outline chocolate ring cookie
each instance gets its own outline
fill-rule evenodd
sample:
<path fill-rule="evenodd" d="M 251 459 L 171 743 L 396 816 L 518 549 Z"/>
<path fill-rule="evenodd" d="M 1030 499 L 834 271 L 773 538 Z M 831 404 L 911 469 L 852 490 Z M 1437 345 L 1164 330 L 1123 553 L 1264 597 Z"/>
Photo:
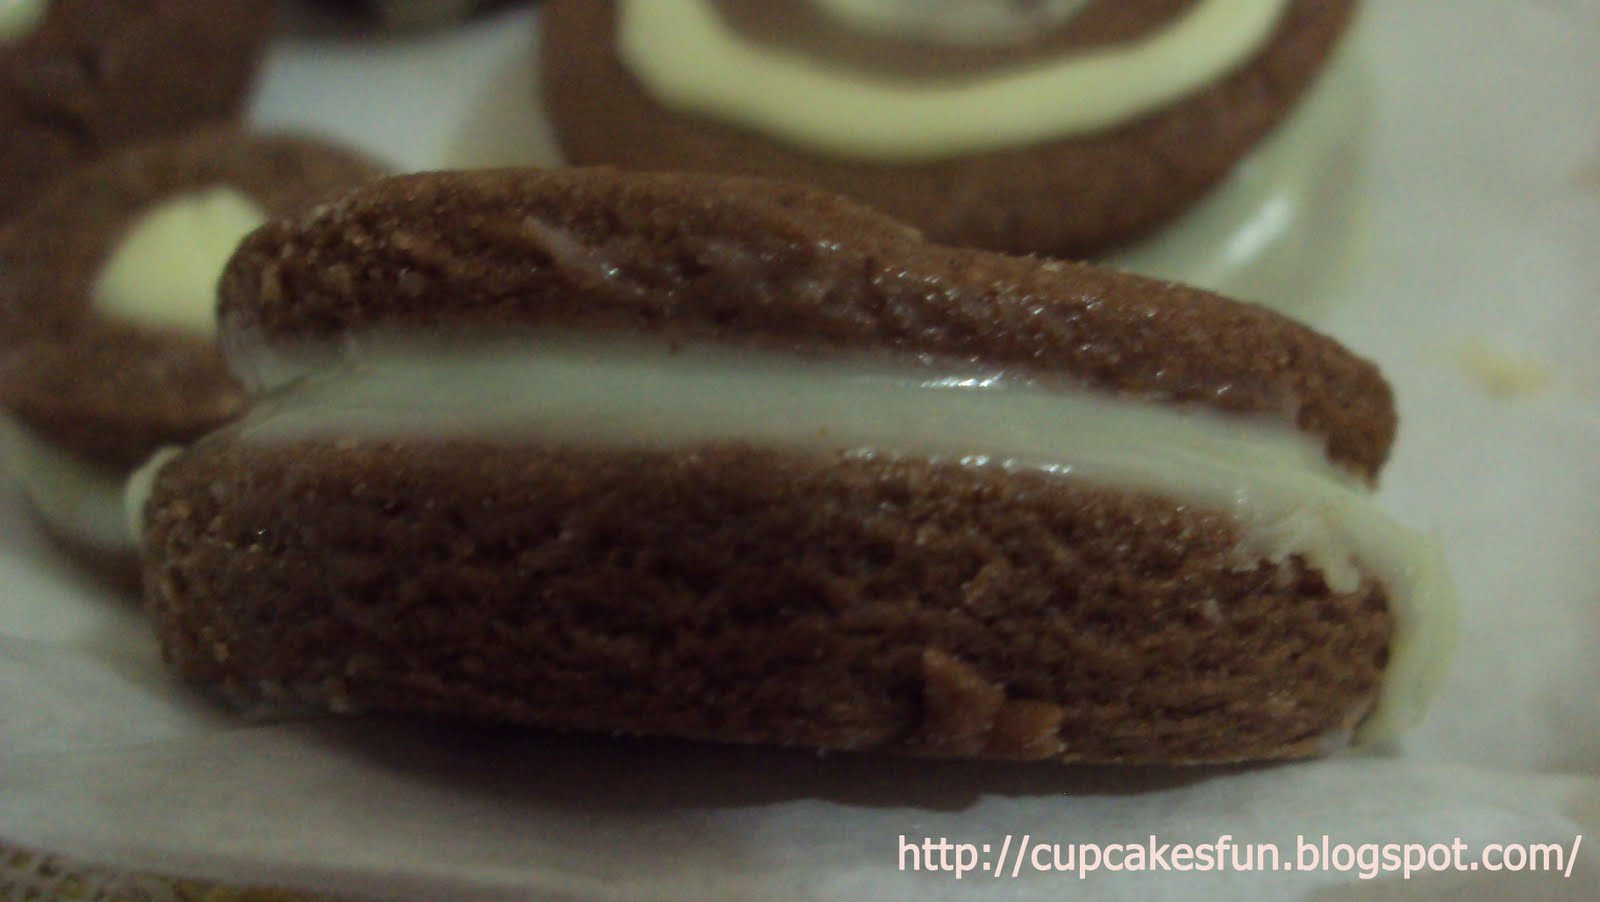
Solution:
<path fill-rule="evenodd" d="M 244 379 L 273 393 L 240 421 L 139 473 L 129 509 L 140 520 L 147 603 L 169 663 L 181 677 L 241 704 L 468 715 L 559 728 L 855 749 L 1079 761 L 1208 762 L 1310 756 L 1408 724 L 1438 673 L 1450 596 L 1435 554 L 1373 507 L 1366 488 L 1384 462 L 1396 423 L 1389 391 L 1378 370 L 1332 341 L 1275 314 L 1192 289 L 1078 265 L 939 246 L 866 207 L 795 186 L 747 179 L 574 169 L 416 175 L 380 181 L 298 220 L 272 222 L 243 241 L 221 280 L 222 318 L 230 361 Z"/>
<path fill-rule="evenodd" d="M 7 136 L 0 148 L 0 217 L 46 185 L 56 175 L 122 145 L 194 128 L 204 122 L 234 118 L 244 102 L 269 32 L 274 5 L 270 0 L 158 0 L 136 3 L 93 0 L 20 0 L 0 5 L 0 132 Z"/>
<path fill-rule="evenodd" d="M 214 340 L 215 283 L 236 241 L 266 217 L 295 213 L 334 192 L 376 178 L 383 170 L 355 153 L 309 138 L 249 134 L 228 127 L 124 149 L 68 175 L 0 229 L 0 431 L 7 442 L 6 462 L 48 527 L 68 544 L 99 558 L 130 560 L 131 542 L 121 510 L 122 481 L 130 470 L 163 445 L 187 442 L 219 426 L 244 408 L 244 394 L 222 362 Z"/>
<path fill-rule="evenodd" d="M 945 4 L 960 25 L 942 40 L 925 29 L 908 30 L 931 5 L 878 0 L 790 0 L 760 5 L 715 0 L 623 1 L 555 0 L 541 10 L 543 88 L 559 140 L 571 160 L 650 170 L 718 171 L 775 177 L 826 188 L 872 204 L 943 242 L 1073 258 L 1096 256 L 1150 234 L 1188 209 L 1226 178 L 1287 116 L 1330 58 L 1352 15 L 1355 0 L 1103 0 L 1042 4 Z M 1021 27 L 1011 34 L 995 30 L 1009 9 Z"/>

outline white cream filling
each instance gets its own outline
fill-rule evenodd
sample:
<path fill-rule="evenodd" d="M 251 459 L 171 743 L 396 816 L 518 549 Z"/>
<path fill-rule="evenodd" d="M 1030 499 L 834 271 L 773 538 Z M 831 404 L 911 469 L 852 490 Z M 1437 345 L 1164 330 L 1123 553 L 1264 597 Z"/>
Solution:
<path fill-rule="evenodd" d="M 0 0 L 0 46 L 15 43 L 30 34 L 42 18 L 47 8 L 48 0 Z"/>
<path fill-rule="evenodd" d="M 124 502 L 124 472 L 83 459 L 63 449 L 7 416 L 0 415 L 0 452 L 11 475 L 46 523 L 64 536 L 107 551 L 121 552 L 134 550 L 133 534 L 128 531 Z"/>
<path fill-rule="evenodd" d="M 1020 3 L 1015 0 L 811 0 L 834 20 L 853 30 L 903 39 L 910 38 L 937 44 L 956 45 L 1001 45 L 1018 42 L 1033 36 L 1043 29 L 1058 27 L 1080 12 L 1088 0 L 1035 0 Z"/>
<path fill-rule="evenodd" d="M 208 338 L 215 334 L 217 280 L 240 240 L 265 220 L 265 212 L 246 195 L 236 189 L 218 185 L 177 195 L 152 206 L 132 222 L 111 253 L 92 291 L 93 306 L 101 315 L 152 329 L 174 330 Z"/>
<path fill-rule="evenodd" d="M 659 449 L 727 440 L 864 455 L 918 455 L 969 466 L 1038 471 L 1168 497 L 1232 515 L 1248 538 L 1238 557 L 1241 568 L 1300 555 L 1339 592 L 1355 591 L 1366 572 L 1386 585 L 1396 624 L 1384 689 L 1362 732 L 1366 740 L 1389 736 L 1416 720 L 1440 676 L 1450 643 L 1451 593 L 1437 548 L 1382 513 L 1364 487 L 1327 463 L 1317 443 L 1285 425 L 1036 384 L 979 371 L 950 374 L 864 362 L 802 360 L 770 353 L 689 347 L 671 353 L 653 345 L 574 338 L 549 339 L 455 351 L 385 342 L 361 348 L 353 358 L 287 388 L 258 406 L 243 423 L 241 439 L 265 444 L 334 436 L 527 436 L 588 446 Z"/>
<path fill-rule="evenodd" d="M 1146 39 L 1120 46 L 1081 52 L 1062 60 L 956 79 L 910 81 L 839 70 L 802 55 L 746 41 L 721 21 L 706 0 L 619 0 L 618 52 L 624 64 L 647 89 L 668 106 L 735 123 L 804 149 L 853 159 L 908 162 L 948 158 L 1105 130 L 1177 101 L 1226 75 L 1267 42 L 1282 13 L 1287 0 L 1203 0 L 1191 11 Z"/>

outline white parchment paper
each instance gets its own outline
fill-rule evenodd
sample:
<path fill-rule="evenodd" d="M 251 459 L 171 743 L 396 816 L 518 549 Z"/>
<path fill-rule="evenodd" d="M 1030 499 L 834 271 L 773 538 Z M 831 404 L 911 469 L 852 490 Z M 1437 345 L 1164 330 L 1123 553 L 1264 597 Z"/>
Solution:
<path fill-rule="evenodd" d="M 240 721 L 169 684 L 135 603 L 80 577 L 33 529 L 8 486 L 0 500 L 0 839 L 134 868 L 370 894 L 441 898 L 599 896 L 786 898 L 1098 896 L 1141 900 L 1157 893 L 1308 898 L 1596 898 L 1600 888 L 1600 429 L 1600 4 L 1589 0 L 1371 0 L 1362 29 L 1373 105 L 1363 159 L 1347 190 L 1359 192 L 1360 230 L 1348 269 L 1317 306 L 1320 326 L 1382 365 L 1398 393 L 1403 428 L 1381 497 L 1398 516 L 1440 533 L 1460 592 L 1460 651 L 1430 717 L 1397 748 L 1270 768 L 1135 771 L 919 761 L 570 736 L 470 725 L 381 719 L 263 724 Z M 259 123 L 318 128 L 386 156 L 403 168 L 555 158 L 534 106 L 534 12 L 516 9 L 456 30 L 400 39 L 362 40 L 298 26 L 277 42 L 255 109 Z M 1377 877 L 1331 872 L 1074 874 L 911 871 L 899 838 L 990 844 L 990 861 L 1003 843 L 1144 843 L 1152 833 L 1162 842 L 1273 842 L 1291 858 L 1298 836 L 1337 842 L 1516 843 L 1583 841 L 1572 875 L 1485 871 Z M 1534 373 L 1532 390 L 1506 394 L 1490 363 Z"/>

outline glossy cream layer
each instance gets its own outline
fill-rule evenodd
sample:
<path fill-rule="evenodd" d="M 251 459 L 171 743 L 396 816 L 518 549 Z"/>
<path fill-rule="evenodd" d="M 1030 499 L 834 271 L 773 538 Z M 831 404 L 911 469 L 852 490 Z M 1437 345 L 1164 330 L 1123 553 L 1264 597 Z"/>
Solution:
<path fill-rule="evenodd" d="M 1061 60 L 957 79 L 909 81 L 841 70 L 797 54 L 744 40 L 719 19 L 707 0 L 619 0 L 618 51 L 625 66 L 664 105 L 736 124 L 813 152 L 858 160 L 904 162 L 937 160 L 1106 130 L 1177 101 L 1219 79 L 1251 57 L 1271 36 L 1287 0 L 1202 0 L 1192 10 L 1151 37 L 1124 45 L 1077 53 Z"/>
<path fill-rule="evenodd" d="M 174 196 L 152 206 L 131 223 L 113 250 L 93 288 L 92 297 L 96 311 L 107 317 L 151 329 L 178 331 L 207 338 L 215 334 L 217 280 L 240 240 L 266 220 L 263 209 L 237 189 L 218 185 Z"/>
<path fill-rule="evenodd" d="M 412 436 L 535 437 L 542 441 L 604 447 L 665 449 L 727 440 L 865 456 L 920 456 L 972 467 L 1040 472 L 1173 498 L 1231 514 L 1247 537 L 1237 558 L 1243 569 L 1297 555 L 1321 571 L 1336 592 L 1356 591 L 1365 574 L 1381 580 L 1389 592 L 1397 627 L 1383 697 L 1363 728 L 1367 737 L 1388 736 L 1416 719 L 1439 676 L 1448 644 L 1451 595 L 1436 549 L 1380 512 L 1363 486 L 1329 464 L 1317 444 L 1285 425 L 1020 381 L 991 372 L 943 373 L 864 362 L 804 360 L 776 354 L 689 347 L 672 352 L 651 345 L 564 338 L 457 351 L 389 343 L 363 348 L 354 356 L 269 397 L 243 423 L 241 439 L 265 444 L 333 436 L 408 437 Z"/>
<path fill-rule="evenodd" d="M 133 537 L 128 528 L 124 505 L 124 473 L 83 459 L 59 447 L 6 416 L 0 416 L 0 449 L 7 469 L 42 518 L 60 534 L 85 544 L 108 551 L 134 551 Z"/>
<path fill-rule="evenodd" d="M 0 46 L 17 42 L 26 37 L 38 24 L 47 8 L 47 0 L 0 0 Z"/>
<path fill-rule="evenodd" d="M 853 30 L 895 38 L 959 46 L 1002 45 L 1024 41 L 1045 29 L 1059 27 L 1081 11 L 1088 0 L 1036 0 L 1020 3 L 1015 0 L 811 0 L 835 21 Z"/>

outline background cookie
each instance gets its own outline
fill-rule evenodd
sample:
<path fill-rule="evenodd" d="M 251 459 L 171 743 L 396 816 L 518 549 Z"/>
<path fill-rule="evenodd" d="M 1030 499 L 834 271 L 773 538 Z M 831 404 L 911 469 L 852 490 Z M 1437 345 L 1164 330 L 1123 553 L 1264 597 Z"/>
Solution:
<path fill-rule="evenodd" d="M 14 24 L 0 39 L 0 134 L 7 136 L 0 148 L 0 217 L 63 171 L 118 146 L 190 128 L 206 121 L 232 118 L 242 106 L 268 33 L 275 4 L 270 0 L 155 0 L 137 3 L 96 0 L 25 0 L 4 5 Z"/>
<path fill-rule="evenodd" d="M 866 201 L 922 229 L 937 240 L 1016 252 L 1040 252 L 1069 257 L 1091 256 L 1146 235 L 1182 212 L 1215 186 L 1287 113 L 1331 53 L 1352 13 L 1353 2 L 1290 1 L 1268 42 L 1240 68 L 1185 99 L 1108 130 L 1076 138 L 1040 140 L 1023 146 L 906 162 L 871 162 L 800 147 L 715 117 L 681 112 L 660 101 L 618 58 L 616 5 L 592 0 L 558 0 L 543 9 L 542 67 L 548 108 L 565 152 L 576 163 L 602 162 L 643 169 L 707 170 L 757 174 L 814 184 Z M 1156 2 L 1118 3 L 1102 0 L 1090 5 L 1055 37 L 1030 50 L 1083 49 L 1145 33 L 1198 4 Z M 879 43 L 860 43 L 840 65 L 865 65 Z"/>
<path fill-rule="evenodd" d="M 55 530 L 104 551 L 126 548 L 127 537 L 120 513 L 120 482 L 125 473 L 162 445 L 193 440 L 242 409 L 245 397 L 222 363 L 212 336 L 215 276 L 238 234 L 264 217 L 287 214 L 381 174 L 378 165 L 355 153 L 308 138 L 254 135 L 227 127 L 126 149 L 70 174 L 0 229 L 0 395 L 10 464 L 32 500 Z M 120 267 L 131 287 L 112 284 Z M 108 300 L 121 291 L 121 306 Z"/>

